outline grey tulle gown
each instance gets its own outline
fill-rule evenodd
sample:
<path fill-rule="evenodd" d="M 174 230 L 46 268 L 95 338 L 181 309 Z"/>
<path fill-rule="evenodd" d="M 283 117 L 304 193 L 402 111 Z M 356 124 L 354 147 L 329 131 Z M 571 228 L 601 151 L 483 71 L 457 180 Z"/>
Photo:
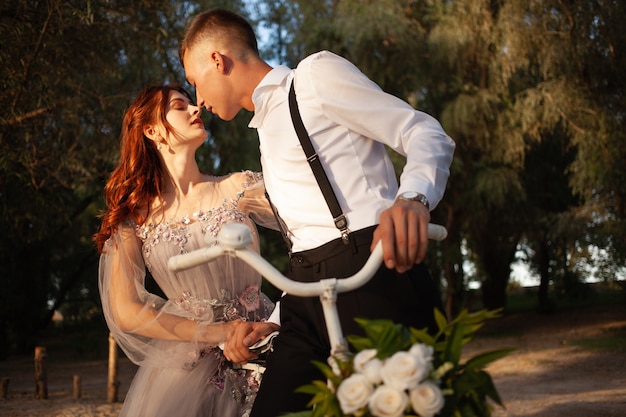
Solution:
<path fill-rule="evenodd" d="M 222 256 L 213 262 L 175 273 L 167 268 L 168 258 L 206 246 L 205 236 L 216 237 L 223 224 L 235 222 L 246 224 L 252 231 L 254 250 L 259 250 L 258 234 L 251 217 L 260 224 L 273 227 L 274 218 L 266 199 L 261 174 L 247 171 L 215 179 L 215 197 L 212 204 L 182 218 L 138 226 L 130 222 L 121 223 L 106 245 L 100 261 L 99 284 L 104 314 L 109 328 L 122 350 L 139 368 L 126 396 L 120 416 L 168 417 L 247 416 L 262 376 L 255 371 L 234 369 L 217 347 L 195 341 L 184 342 L 168 340 L 180 319 L 197 321 L 199 332 L 205 324 L 243 318 L 256 321 L 267 319 L 274 306 L 260 290 L 262 277 L 248 265 L 232 257 Z M 146 317 L 145 325 L 155 321 L 163 328 L 163 338 L 140 336 L 141 329 L 121 329 L 116 317 L 131 305 L 136 309 L 138 317 Z M 163 298 L 145 291 L 146 267 L 167 297 Z"/>

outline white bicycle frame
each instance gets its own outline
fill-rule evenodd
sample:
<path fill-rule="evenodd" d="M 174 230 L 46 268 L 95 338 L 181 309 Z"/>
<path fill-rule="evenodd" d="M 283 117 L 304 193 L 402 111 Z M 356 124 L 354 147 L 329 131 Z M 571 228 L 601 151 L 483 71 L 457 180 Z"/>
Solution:
<path fill-rule="evenodd" d="M 329 278 L 314 282 L 304 283 L 294 281 L 286 277 L 256 252 L 247 247 L 252 241 L 250 229 L 246 225 L 233 223 L 225 225 L 220 230 L 216 244 L 187 253 L 171 257 L 168 262 L 169 269 L 173 271 L 184 270 L 213 260 L 220 256 L 226 255 L 238 258 L 249 264 L 276 287 L 289 294 L 304 297 L 320 296 L 331 348 L 330 357 L 345 358 L 349 351 L 348 346 L 342 331 L 336 306 L 337 294 L 353 290 L 367 283 L 374 275 L 381 265 L 382 259 L 382 243 L 378 243 L 365 264 L 356 274 L 346 278 Z M 443 240 L 447 235 L 447 231 L 442 225 L 428 224 L 428 238 L 434 240 Z"/>

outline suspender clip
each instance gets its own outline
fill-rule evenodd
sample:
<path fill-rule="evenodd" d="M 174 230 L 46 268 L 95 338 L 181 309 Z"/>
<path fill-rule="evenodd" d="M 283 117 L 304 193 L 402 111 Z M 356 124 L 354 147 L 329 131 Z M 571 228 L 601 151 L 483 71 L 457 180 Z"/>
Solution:
<path fill-rule="evenodd" d="M 333 219 L 334 221 L 335 226 L 339 229 L 343 231 L 347 230 L 347 220 L 343 214 Z"/>
<path fill-rule="evenodd" d="M 349 235 L 350 231 L 347 227 L 347 220 L 345 217 L 345 215 L 341 214 L 341 215 L 333 219 L 336 227 L 341 231 L 341 236 L 343 243 L 347 245 L 349 242 Z"/>

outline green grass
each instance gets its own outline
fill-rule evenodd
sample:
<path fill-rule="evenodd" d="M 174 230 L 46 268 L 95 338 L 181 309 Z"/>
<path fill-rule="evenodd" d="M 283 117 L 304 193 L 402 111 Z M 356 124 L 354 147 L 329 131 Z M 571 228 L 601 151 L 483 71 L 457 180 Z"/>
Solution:
<path fill-rule="evenodd" d="M 557 295 L 551 287 L 549 294 L 549 298 L 552 310 L 565 310 L 593 306 L 611 305 L 622 304 L 626 305 L 626 291 L 620 286 L 601 283 L 595 284 L 581 284 L 581 290 L 574 294 Z M 525 288 L 517 288 L 510 291 L 507 295 L 507 304 L 505 309 L 505 313 L 511 313 L 536 311 L 538 307 L 538 302 L 537 297 L 538 291 L 538 287 L 529 287 Z"/>
<path fill-rule="evenodd" d="M 611 350 L 622 351 L 626 352 L 626 334 L 618 336 L 612 337 L 608 337 L 589 339 L 581 339 L 572 341 L 572 344 L 586 349 L 597 350 Z"/>

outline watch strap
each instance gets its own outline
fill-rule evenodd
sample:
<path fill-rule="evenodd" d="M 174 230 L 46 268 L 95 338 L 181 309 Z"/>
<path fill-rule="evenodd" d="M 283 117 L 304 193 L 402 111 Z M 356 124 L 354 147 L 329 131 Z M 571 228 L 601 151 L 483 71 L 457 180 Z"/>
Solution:
<path fill-rule="evenodd" d="M 410 201 L 414 201 L 418 202 L 422 204 L 430 211 L 430 207 L 429 202 L 427 198 L 424 194 L 413 191 L 407 191 L 402 193 L 396 198 L 396 202 L 398 200 Z"/>

